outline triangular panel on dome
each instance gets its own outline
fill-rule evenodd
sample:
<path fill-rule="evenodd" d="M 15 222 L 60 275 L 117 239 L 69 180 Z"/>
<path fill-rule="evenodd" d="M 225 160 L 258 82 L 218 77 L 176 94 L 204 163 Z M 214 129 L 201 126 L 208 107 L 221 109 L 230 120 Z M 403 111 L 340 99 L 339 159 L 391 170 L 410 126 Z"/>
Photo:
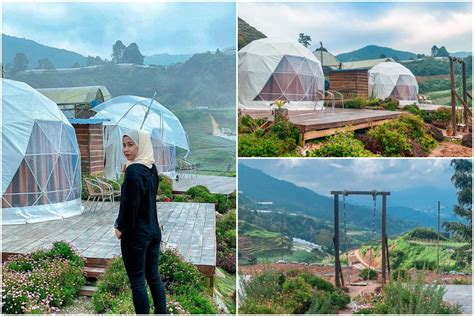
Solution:
<path fill-rule="evenodd" d="M 283 91 L 283 90 L 279 85 L 275 78 L 275 76 L 276 75 L 272 74 L 263 88 L 260 93 L 282 93 Z"/>
<path fill-rule="evenodd" d="M 274 77 L 278 84 L 281 89 L 281 91 L 285 91 L 296 76 L 296 74 L 290 73 L 282 74 L 284 73 L 281 74 L 274 74 Z"/>
<path fill-rule="evenodd" d="M 73 165 L 73 160 L 76 161 L 76 155 L 64 154 L 62 154 L 58 159 L 58 168 L 61 168 L 59 169 L 64 171 L 63 172 L 67 180 L 68 186 L 72 186 L 73 184 L 75 174 L 74 173 L 75 169 Z"/>
<path fill-rule="evenodd" d="M 3 195 L 3 199 L 7 202 L 10 207 L 24 207 L 32 205 L 36 202 L 41 195 L 41 193 L 39 192 L 35 192 L 33 193 L 25 193 L 5 194 Z"/>
<path fill-rule="evenodd" d="M 28 165 L 25 159 L 23 159 L 12 180 L 5 192 L 8 193 L 18 193 L 27 192 L 25 193 L 41 192 L 41 188 L 40 188 L 34 175 Z"/>
<path fill-rule="evenodd" d="M 77 151 L 75 141 L 72 140 L 72 137 L 74 137 L 74 129 L 71 127 L 66 125 L 62 125 L 61 138 L 61 143 L 60 152 L 63 153 L 76 153 Z"/>
<path fill-rule="evenodd" d="M 311 62 L 309 60 L 305 59 L 302 64 L 299 72 L 302 74 L 309 75 L 313 75 L 315 74 L 315 70 L 310 65 Z"/>
<path fill-rule="evenodd" d="M 59 152 L 60 142 L 61 127 L 62 123 L 59 121 L 36 121 L 37 124 L 41 129 L 48 139 L 53 145 L 56 150 L 56 152 Z"/>
<path fill-rule="evenodd" d="M 32 130 L 28 146 L 26 152 L 28 154 L 53 154 L 57 153 L 57 150 L 45 133 L 38 124 L 38 122 L 35 122 Z"/>
<path fill-rule="evenodd" d="M 39 191 L 46 189 L 46 185 L 52 173 L 56 163 L 58 156 L 57 154 L 47 155 L 31 155 L 27 154 L 24 159 L 34 176 L 36 180 L 39 185 Z"/>
<path fill-rule="evenodd" d="M 274 71 L 274 73 L 294 73 L 295 71 L 291 65 L 287 58 L 287 56 L 283 56 L 278 65 Z"/>
<path fill-rule="evenodd" d="M 304 58 L 303 57 L 287 56 L 285 57 L 289 60 L 288 61 L 294 70 L 294 72 L 299 72 L 302 64 L 304 60 Z"/>
<path fill-rule="evenodd" d="M 300 75 L 297 75 L 293 80 L 285 91 L 285 95 L 304 95 L 304 90 L 300 80 Z M 290 97 L 290 101 L 295 99 L 291 98 Z"/>

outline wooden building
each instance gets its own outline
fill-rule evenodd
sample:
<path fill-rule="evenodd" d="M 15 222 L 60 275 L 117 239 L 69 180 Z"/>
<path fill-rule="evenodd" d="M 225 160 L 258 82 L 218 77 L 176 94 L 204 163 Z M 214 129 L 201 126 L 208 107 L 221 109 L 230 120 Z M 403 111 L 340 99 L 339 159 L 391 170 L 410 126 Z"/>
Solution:
<path fill-rule="evenodd" d="M 104 174 L 104 155 L 103 132 L 103 122 L 106 120 L 92 119 L 69 119 L 75 130 L 80 151 L 81 157 L 81 166 L 82 174 L 93 175 Z"/>

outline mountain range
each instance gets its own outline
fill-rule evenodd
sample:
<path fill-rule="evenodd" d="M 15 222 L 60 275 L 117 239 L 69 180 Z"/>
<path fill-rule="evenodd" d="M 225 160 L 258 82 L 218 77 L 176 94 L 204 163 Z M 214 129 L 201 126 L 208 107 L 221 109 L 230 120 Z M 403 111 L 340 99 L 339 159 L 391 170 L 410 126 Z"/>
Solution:
<path fill-rule="evenodd" d="M 239 163 L 239 190 L 254 201 L 261 202 L 273 202 L 272 208 L 279 211 L 291 213 L 297 213 L 318 218 L 327 221 L 333 221 L 334 202 L 332 197 L 328 197 L 308 189 L 296 185 L 290 182 L 277 179 L 259 170 L 247 166 Z M 436 212 L 423 212 L 408 206 L 414 204 L 401 202 L 410 200 L 410 194 L 404 193 L 393 200 L 389 196 L 387 202 L 387 226 L 389 234 L 396 235 L 403 233 L 415 227 L 436 227 L 437 223 Z M 369 228 L 372 224 L 373 208 L 367 204 L 356 205 L 361 201 L 350 196 L 350 202 L 346 203 L 347 220 L 349 224 L 362 227 Z M 442 220 L 457 220 L 447 207 L 443 212 L 446 213 Z M 376 215 L 379 222 L 381 203 L 378 199 L 377 211 Z M 366 203 L 371 203 L 372 199 L 366 196 Z M 340 201 L 340 212 L 343 213 L 343 205 Z M 420 191 L 412 195 L 422 193 Z M 432 204 L 437 204 L 434 200 Z"/>
<path fill-rule="evenodd" d="M 9 63 L 13 63 L 14 58 L 17 53 L 24 53 L 29 61 L 28 69 L 34 69 L 38 67 L 38 60 L 45 58 L 49 59 L 55 68 L 71 68 L 76 63 L 83 67 L 87 65 L 87 57 L 73 51 L 47 46 L 28 39 L 2 34 L 2 43 L 3 47 L 2 54 L 2 64 L 6 65 Z M 167 66 L 188 60 L 194 54 L 174 54 L 162 53 L 160 54 L 154 54 L 149 56 L 145 56 L 144 61 L 144 65 L 158 65 Z"/>

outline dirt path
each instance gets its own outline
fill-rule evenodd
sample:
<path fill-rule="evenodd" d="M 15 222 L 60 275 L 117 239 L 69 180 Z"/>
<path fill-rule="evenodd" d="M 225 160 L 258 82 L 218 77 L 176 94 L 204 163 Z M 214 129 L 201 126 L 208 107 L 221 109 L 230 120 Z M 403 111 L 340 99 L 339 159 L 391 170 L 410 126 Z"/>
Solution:
<path fill-rule="evenodd" d="M 439 146 L 434 149 L 429 156 L 430 157 L 471 157 L 472 155 L 472 148 L 464 146 L 449 142 L 443 142 L 439 144 Z"/>

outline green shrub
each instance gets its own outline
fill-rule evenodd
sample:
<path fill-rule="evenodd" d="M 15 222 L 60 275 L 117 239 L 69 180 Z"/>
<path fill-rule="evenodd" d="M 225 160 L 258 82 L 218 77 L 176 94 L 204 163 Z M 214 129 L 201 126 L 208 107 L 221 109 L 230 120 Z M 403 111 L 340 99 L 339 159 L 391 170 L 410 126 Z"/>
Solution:
<path fill-rule="evenodd" d="M 239 134 L 238 141 L 238 153 L 240 157 L 275 157 L 282 156 L 286 153 L 288 148 L 293 146 L 288 146 L 285 142 L 274 135 L 265 135 L 265 137 L 259 136 L 254 133 L 252 134 Z"/>
<path fill-rule="evenodd" d="M 392 97 L 393 98 L 387 98 L 381 103 L 381 107 L 385 110 L 391 111 L 395 111 L 398 110 L 399 103 L 397 99 Z"/>
<path fill-rule="evenodd" d="M 391 156 L 395 157 L 400 156 L 411 156 L 411 145 L 410 141 L 403 131 L 402 133 L 399 127 L 401 127 L 398 122 L 388 122 L 388 123 L 380 125 L 372 129 L 368 133 L 368 135 L 378 141 L 382 145 L 383 149 L 383 156 Z"/>
<path fill-rule="evenodd" d="M 211 194 L 208 188 L 202 185 L 200 185 L 189 188 L 185 195 L 189 196 L 194 202 L 203 203 L 212 203 L 216 204 L 216 211 L 222 214 L 226 213 L 230 209 L 235 207 L 235 195 L 228 196 L 223 194 Z"/>
<path fill-rule="evenodd" d="M 166 198 L 172 199 L 173 197 L 172 190 L 173 192 L 173 184 L 172 180 L 168 177 L 164 175 L 160 174 L 159 177 L 159 183 L 157 195 L 158 195 L 160 200 L 164 200 Z"/>
<path fill-rule="evenodd" d="M 365 109 L 363 108 L 367 107 L 367 100 L 359 96 L 357 96 L 353 98 L 344 102 L 344 106 L 345 108 L 356 109 Z"/>
<path fill-rule="evenodd" d="M 372 98 L 374 99 L 369 99 L 367 102 L 367 107 L 380 107 L 383 102 L 383 100 L 378 98 Z"/>
<path fill-rule="evenodd" d="M 353 132 L 342 132 L 335 135 L 326 140 L 320 148 L 309 152 L 308 155 L 312 157 L 367 157 L 374 156 L 374 154 L 364 148 L 364 144 L 359 140 L 355 138 Z"/>
<path fill-rule="evenodd" d="M 386 314 L 456 314 L 461 313 L 460 306 L 458 305 L 451 306 L 443 302 L 443 297 L 446 290 L 443 286 L 425 284 L 420 276 L 415 282 L 409 281 L 410 282 L 391 281 L 384 287 L 382 297 L 375 305 L 375 313 Z"/>
<path fill-rule="evenodd" d="M 363 279 L 364 280 L 375 280 L 377 277 L 377 273 L 375 270 L 367 268 L 365 268 L 359 273 L 359 277 Z"/>
<path fill-rule="evenodd" d="M 82 258 L 75 254 L 71 247 L 64 243 L 58 243 L 54 246 L 53 251 L 41 250 L 34 252 L 30 255 L 21 255 L 14 257 L 7 263 L 2 266 L 3 284 L 3 301 L 2 312 L 7 313 L 54 313 L 58 312 L 60 307 L 66 306 L 72 303 L 73 299 L 79 294 L 79 290 L 85 281 L 82 269 L 83 263 Z M 70 251 L 66 251 L 67 245 Z"/>
<path fill-rule="evenodd" d="M 193 199 L 188 195 L 186 194 L 178 194 L 180 195 L 175 195 L 174 198 L 174 202 L 188 202 Z"/>
<path fill-rule="evenodd" d="M 402 269 L 397 269 L 392 272 L 392 279 L 396 281 L 398 280 L 401 281 L 405 281 L 410 280 L 410 276 L 407 271 L 408 270 Z"/>
<path fill-rule="evenodd" d="M 252 132 L 239 134 L 239 140 L 238 144 L 239 156 L 246 157 L 270 157 L 292 155 L 296 155 L 295 150 L 296 149 L 299 137 L 299 131 L 289 120 L 278 116 L 277 118 L 266 130 L 260 129 L 252 130 Z"/>
<path fill-rule="evenodd" d="M 350 298 L 340 290 L 333 287 L 332 284 L 316 276 L 296 270 L 292 270 L 285 273 L 277 271 L 266 271 L 252 278 L 251 280 L 243 282 L 243 291 L 247 294 L 239 309 L 240 313 L 278 313 L 283 314 L 306 313 L 335 313 L 340 309 L 350 302 Z"/>
<path fill-rule="evenodd" d="M 282 303 L 287 311 L 292 314 L 299 314 L 303 313 L 308 309 L 311 302 L 312 293 L 312 289 L 310 285 L 301 277 L 294 277 L 292 278 L 287 278 L 282 285 L 282 294 L 286 299 L 283 300 Z"/>
<path fill-rule="evenodd" d="M 203 313 L 212 314 L 216 313 L 216 308 L 206 293 L 206 289 L 204 276 L 191 264 L 184 262 L 181 256 L 175 250 L 165 250 L 160 255 L 160 274 L 166 288 L 167 294 L 171 297 L 167 297 L 168 302 L 174 298 L 178 300 L 182 307 L 189 313 Z M 93 297 L 93 301 L 94 307 L 97 313 L 133 313 L 134 311 L 129 282 L 125 269 L 122 258 L 118 257 L 112 261 L 104 274 L 99 281 L 97 290 Z M 152 303 L 151 295 L 148 290 L 149 301 Z M 174 309 L 168 303 L 170 309 Z"/>
<path fill-rule="evenodd" d="M 84 261 L 82 257 L 78 255 L 78 251 L 77 250 L 73 248 L 73 246 L 66 242 L 61 241 L 59 242 L 54 242 L 53 245 L 52 249 L 45 253 L 44 255 L 48 257 L 54 257 L 63 258 L 80 267 L 84 267 Z"/>
<path fill-rule="evenodd" d="M 310 285 L 318 290 L 332 292 L 334 292 L 336 288 L 328 281 L 322 278 L 315 275 L 312 275 L 308 273 L 302 273 L 302 276 Z"/>

